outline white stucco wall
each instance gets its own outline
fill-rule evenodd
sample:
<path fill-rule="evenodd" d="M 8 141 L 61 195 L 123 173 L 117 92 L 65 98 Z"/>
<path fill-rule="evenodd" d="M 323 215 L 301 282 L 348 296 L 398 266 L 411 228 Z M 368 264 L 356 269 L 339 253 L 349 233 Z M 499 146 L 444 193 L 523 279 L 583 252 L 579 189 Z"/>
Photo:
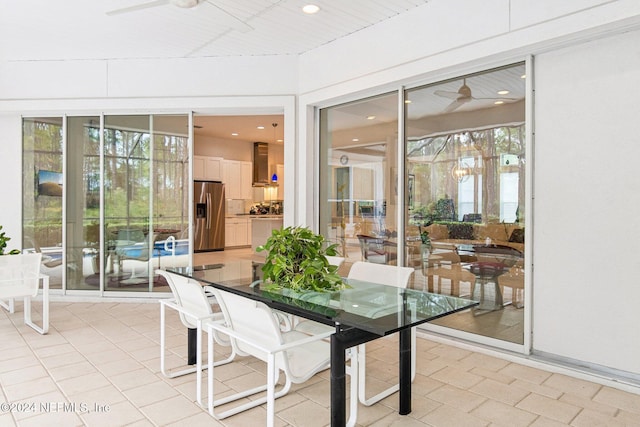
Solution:
<path fill-rule="evenodd" d="M 2 203 L 0 210 L 0 223 L 3 227 L 2 231 L 11 239 L 6 250 L 21 249 L 22 229 L 22 194 L 21 190 L 22 184 L 22 120 L 19 114 L 0 115 L 0 133 L 2 137 L 0 141 L 0 168 L 2 179 L 0 187 L 0 199 Z"/>
<path fill-rule="evenodd" d="M 535 165 L 533 327 L 534 350 L 633 372 L 640 373 L 640 342 L 638 336 L 640 289 L 637 278 L 640 267 L 637 246 L 640 239 L 640 218 L 637 213 L 640 202 L 640 183 L 636 162 L 640 157 L 640 123 L 636 95 L 640 86 L 640 29 L 632 32 L 593 41 L 536 56 L 535 65 L 536 94 L 535 99 Z"/>

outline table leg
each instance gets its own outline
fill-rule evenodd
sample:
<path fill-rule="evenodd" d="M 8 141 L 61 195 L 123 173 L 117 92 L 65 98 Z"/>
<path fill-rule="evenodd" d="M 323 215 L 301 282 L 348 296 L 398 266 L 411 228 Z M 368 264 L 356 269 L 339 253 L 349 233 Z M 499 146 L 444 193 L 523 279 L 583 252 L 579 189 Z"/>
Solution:
<path fill-rule="evenodd" d="M 346 423 L 346 372 L 345 361 L 346 363 L 345 351 L 349 348 L 368 342 L 381 337 L 372 333 L 353 328 L 349 329 L 342 329 L 341 325 L 336 325 L 336 332 L 330 338 L 331 349 L 330 360 L 331 365 L 330 367 L 331 427 L 344 427 Z M 410 386 L 411 369 L 409 365 L 409 384 Z M 409 337 L 409 351 L 410 349 L 410 335 Z M 351 381 L 355 381 L 352 377 Z"/>
<path fill-rule="evenodd" d="M 340 427 L 345 426 L 346 420 L 346 383 L 345 352 L 346 348 L 340 339 L 338 333 L 331 335 L 330 377 L 331 413 L 331 427 Z"/>
<path fill-rule="evenodd" d="M 407 328 L 399 331 L 399 415 L 408 415 L 411 411 L 411 385 L 412 370 L 411 367 L 411 328 Z"/>
<path fill-rule="evenodd" d="M 196 365 L 197 343 L 197 329 L 193 328 L 188 328 L 188 350 L 187 359 L 189 365 Z"/>

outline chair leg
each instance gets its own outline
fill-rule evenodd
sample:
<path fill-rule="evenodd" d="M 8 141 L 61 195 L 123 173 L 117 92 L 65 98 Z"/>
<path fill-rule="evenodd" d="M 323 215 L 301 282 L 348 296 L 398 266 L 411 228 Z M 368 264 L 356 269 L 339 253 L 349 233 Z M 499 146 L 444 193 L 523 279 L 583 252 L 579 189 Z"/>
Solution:
<path fill-rule="evenodd" d="M 269 377 L 273 379 L 273 387 L 271 391 L 273 401 L 287 394 L 290 390 L 292 383 L 288 376 L 285 383 L 281 389 L 276 391 L 275 386 L 279 377 L 279 370 L 275 369 L 275 361 L 271 364 L 272 374 L 268 373 L 267 384 L 243 391 L 237 393 L 217 400 L 214 399 L 214 367 L 217 365 L 213 363 L 214 343 L 213 334 L 209 334 L 208 339 L 208 404 L 207 408 L 210 415 L 219 420 L 224 419 L 236 414 L 266 403 L 269 404 L 269 391 L 268 387 L 269 381 Z M 215 406 L 223 405 L 267 390 L 267 395 L 243 404 L 237 406 L 224 412 L 215 414 Z"/>
<path fill-rule="evenodd" d="M 49 289 L 49 277 L 45 275 L 40 276 L 43 282 L 43 292 L 42 296 L 43 300 L 42 311 L 42 327 L 38 326 L 32 321 L 31 314 L 31 297 L 24 297 L 24 323 L 38 332 L 43 335 L 48 333 L 49 325 L 49 297 L 48 293 Z"/>
<path fill-rule="evenodd" d="M 14 299 L 12 298 L 5 301 L 1 300 L 0 301 L 0 307 L 2 307 L 10 313 L 12 314 L 15 312 Z"/>
<path fill-rule="evenodd" d="M 267 418 L 266 423 L 267 427 L 274 427 L 275 411 L 275 384 L 276 378 L 275 356 L 274 352 L 267 355 Z"/>
<path fill-rule="evenodd" d="M 359 369 L 358 376 L 359 402 L 366 406 L 370 406 L 391 395 L 399 390 L 399 384 L 394 385 L 372 397 L 368 398 L 366 396 L 366 356 L 365 343 L 358 346 L 358 361 Z M 416 348 L 416 333 L 415 328 L 411 328 L 411 381 L 414 381 L 416 373 L 416 356 L 415 352 Z"/>
<path fill-rule="evenodd" d="M 161 311 L 160 316 L 160 348 L 161 352 L 160 357 L 160 368 L 163 375 L 168 378 L 174 378 L 198 371 L 197 370 L 197 367 L 189 367 L 189 368 L 173 372 L 167 372 L 165 365 L 165 351 L 166 353 L 165 345 L 166 341 L 165 336 L 166 335 L 165 328 L 165 305 L 161 303 L 160 306 Z"/>

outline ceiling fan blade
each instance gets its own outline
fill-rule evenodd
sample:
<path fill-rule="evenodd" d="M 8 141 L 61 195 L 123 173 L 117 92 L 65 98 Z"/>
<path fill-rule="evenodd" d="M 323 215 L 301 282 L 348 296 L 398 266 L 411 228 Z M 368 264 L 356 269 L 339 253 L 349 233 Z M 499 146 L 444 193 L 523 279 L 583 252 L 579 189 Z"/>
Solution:
<path fill-rule="evenodd" d="M 497 97 L 481 97 L 479 98 L 473 97 L 474 100 L 485 100 L 504 101 L 516 101 L 519 99 L 517 98 Z"/>
<path fill-rule="evenodd" d="M 456 100 L 461 96 L 458 92 L 444 91 L 440 90 L 436 90 L 434 93 L 435 95 L 451 99 Z"/>
<path fill-rule="evenodd" d="M 129 7 L 113 10 L 105 13 L 110 16 L 132 12 L 149 8 L 165 5 L 170 3 L 170 0 L 157 0 L 145 3 L 144 3 Z"/>
<path fill-rule="evenodd" d="M 448 113 L 453 111 L 457 109 L 470 100 L 466 99 L 458 99 L 456 100 L 455 100 L 446 107 L 443 111 L 443 113 Z"/>
<path fill-rule="evenodd" d="M 226 24 L 231 28 L 240 32 L 245 33 L 250 31 L 254 29 L 254 28 L 243 21 L 236 16 L 219 6 L 213 1 L 207 0 L 206 3 L 213 7 L 223 14 L 226 18 Z"/>

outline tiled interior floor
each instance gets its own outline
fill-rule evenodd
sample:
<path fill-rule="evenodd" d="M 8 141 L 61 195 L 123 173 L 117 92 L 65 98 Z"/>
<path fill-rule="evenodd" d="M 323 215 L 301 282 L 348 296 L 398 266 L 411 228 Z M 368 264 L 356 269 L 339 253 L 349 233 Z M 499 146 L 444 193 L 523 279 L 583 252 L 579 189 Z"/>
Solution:
<path fill-rule="evenodd" d="M 44 337 L 24 325 L 22 319 L 22 303 L 18 303 L 14 314 L 0 313 L 0 426 L 37 426 L 52 425 L 75 426 L 237 426 L 264 425 L 266 409 L 262 406 L 218 422 L 195 402 L 195 373 L 170 380 L 161 374 L 159 364 L 159 305 L 156 301 L 102 302 L 51 302 L 51 330 Z M 372 407 L 359 406 L 358 426 L 640 426 L 640 395 L 457 347 L 440 343 L 422 337 L 418 339 L 417 358 L 418 373 L 413 386 L 413 412 L 406 417 L 397 414 L 397 396 L 393 395 Z M 294 386 L 290 394 L 276 401 L 276 426 L 329 426 L 329 371 L 324 371 L 302 385 Z M 372 392 L 397 376 L 397 342 L 391 337 L 367 343 L 368 383 Z M 217 387 L 223 393 L 231 388 L 241 387 L 264 376 L 264 365 L 255 359 L 244 357 L 231 364 L 216 369 Z M 186 332 L 175 313 L 168 313 L 168 331 L 169 365 L 176 368 L 184 362 L 186 355 Z"/>
<path fill-rule="evenodd" d="M 159 371 L 159 303 L 53 302 L 51 306 L 51 329 L 48 335 L 41 336 L 23 324 L 20 303 L 15 314 L 0 314 L 0 332 L 2 347 L 0 354 L 1 403 L 16 404 L 9 412 L 4 405 L 0 414 L 0 426 L 37 426 L 50 425 L 79 426 L 181 426 L 216 425 L 235 426 L 264 425 L 266 410 L 260 407 L 218 422 L 195 403 L 195 374 L 168 380 Z M 397 396 L 393 395 L 372 407 L 360 406 L 358 424 L 364 426 L 490 426 L 551 426 L 640 425 L 640 396 L 598 384 L 530 367 L 421 338 L 417 350 L 418 372 L 413 388 L 413 412 L 407 416 L 397 415 Z M 329 379 L 326 371 L 277 400 L 277 426 L 325 426 L 329 424 Z M 397 375 L 397 344 L 394 339 L 381 339 L 367 345 L 368 384 L 372 389 Z M 221 379 L 220 390 L 240 386 L 264 374 L 263 364 L 251 358 L 241 358 L 237 362 L 216 369 L 216 376 Z M 169 364 L 178 367 L 186 354 L 186 333 L 176 315 L 169 315 L 168 322 Z"/>

